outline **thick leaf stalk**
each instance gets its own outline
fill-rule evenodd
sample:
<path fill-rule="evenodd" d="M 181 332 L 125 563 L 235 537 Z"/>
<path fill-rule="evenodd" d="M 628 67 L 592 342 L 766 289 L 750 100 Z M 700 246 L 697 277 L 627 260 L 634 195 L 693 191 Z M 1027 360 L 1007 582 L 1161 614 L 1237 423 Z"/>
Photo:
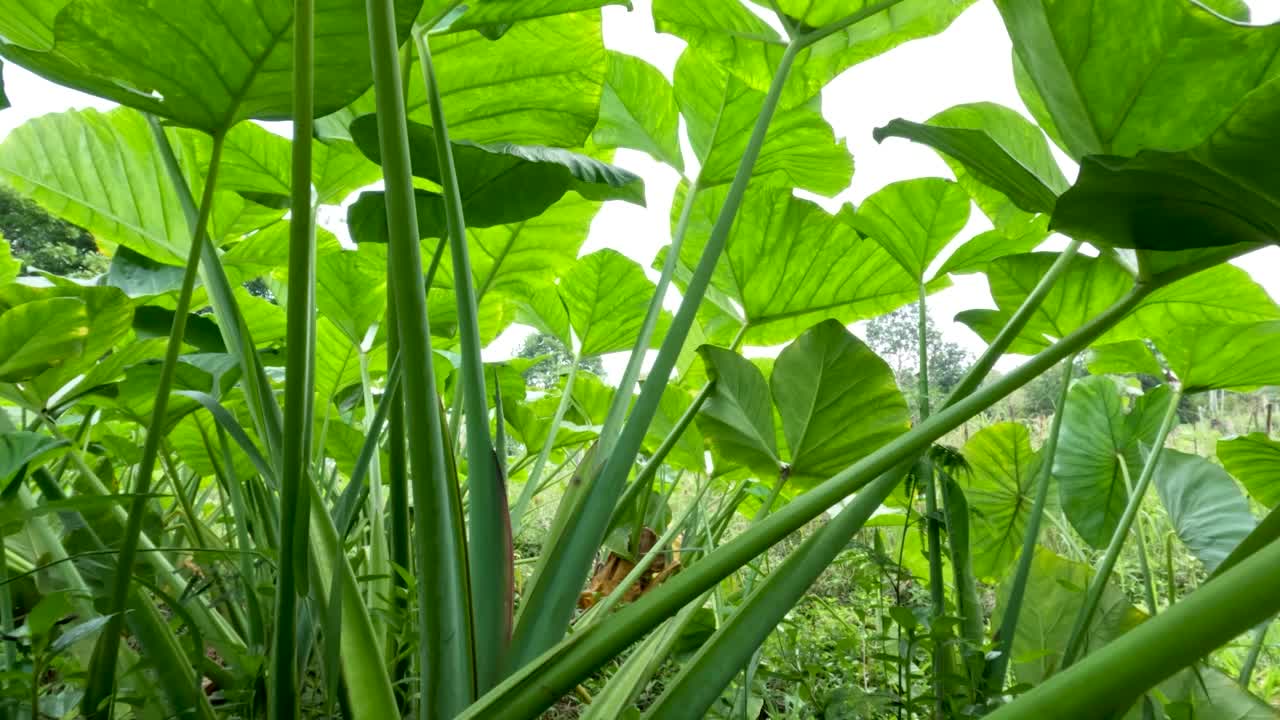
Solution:
<path fill-rule="evenodd" d="M 447 220 L 454 279 L 462 362 L 460 369 L 468 465 L 469 509 L 469 542 L 468 551 L 472 607 L 475 632 L 475 666 L 477 689 L 483 693 L 499 680 L 511 634 L 514 581 L 511 523 L 503 474 L 499 470 L 490 432 L 478 316 L 478 305 L 471 268 L 463 205 L 444 110 L 425 29 L 417 28 L 414 35 L 429 100 Z"/>
<path fill-rule="evenodd" d="M 604 537 L 609 520 L 674 367 L 731 230 L 791 66 L 803 46 L 791 43 L 782 57 L 735 176 L 702 255 L 686 287 L 685 294 L 632 411 L 611 453 L 596 455 L 593 479 L 582 500 L 582 511 L 573 514 L 577 521 L 569 534 L 556 538 L 554 546 L 544 549 L 545 560 L 522 607 L 513 639 L 512 656 L 516 667 L 528 663 L 564 637 L 582 582 L 588 573 L 593 556 Z"/>
<path fill-rule="evenodd" d="M 401 355 L 406 359 L 402 373 L 409 464 L 412 472 L 413 505 L 419 509 L 412 522 L 417 570 L 419 667 L 421 671 L 419 713 L 420 718 L 454 717 L 472 702 L 475 688 L 471 608 L 464 525 L 459 490 L 446 462 L 442 418 L 435 378 L 411 169 L 407 124 L 395 23 L 395 6 L 392 0 L 367 0 L 380 152 L 385 183 L 388 232 L 388 277 L 394 295 Z"/>
<path fill-rule="evenodd" d="M 210 163 L 196 221 L 192 229 L 193 235 L 175 308 L 173 322 L 158 380 L 155 400 L 132 490 L 135 496 L 130 505 L 127 522 L 118 555 L 116 574 L 109 605 L 110 620 L 99 637 L 80 709 L 88 718 L 106 720 L 112 716 L 111 701 L 116 675 L 115 669 L 133 575 L 133 569 L 142 533 L 142 524 L 161 441 L 167 426 L 168 402 L 185 334 L 202 249 L 207 241 L 207 224 L 212 211 L 214 191 L 223 147 L 223 135 L 214 135 Z"/>
<path fill-rule="evenodd" d="M 1071 666 L 1084 648 L 1084 642 L 1103 593 L 1136 517 L 1153 475 L 1168 434 L 1177 418 L 1177 408 L 1182 395 L 1181 389 L 1177 389 L 1171 395 L 1169 404 L 1135 487 L 1113 534 L 1105 554 L 1087 588 L 1085 601 L 1076 617 L 1071 634 L 1063 654 L 1061 667 L 1065 669 Z"/>
<path fill-rule="evenodd" d="M 269 709 L 272 720 L 291 720 L 299 714 L 296 672 L 298 596 L 308 594 L 308 519 L 310 494 L 303 488 L 307 484 L 311 446 L 312 359 L 315 267 L 313 218 L 311 196 L 312 132 L 314 105 L 314 0 L 294 0 L 293 117 L 291 211 L 288 260 L 287 337 L 283 449 L 283 462 L 280 469 L 280 512 L 279 555 L 275 607 L 275 631 L 270 661 Z"/>

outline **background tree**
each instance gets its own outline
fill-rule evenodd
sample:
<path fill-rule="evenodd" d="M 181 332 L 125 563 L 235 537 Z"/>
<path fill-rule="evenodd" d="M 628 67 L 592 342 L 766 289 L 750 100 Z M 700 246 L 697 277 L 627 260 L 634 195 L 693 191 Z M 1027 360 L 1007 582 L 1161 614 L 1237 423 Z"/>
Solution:
<path fill-rule="evenodd" d="M 23 262 L 25 270 L 33 268 L 68 277 L 91 277 L 106 272 L 110 262 L 108 257 L 100 253 L 92 236 L 84 229 L 49 215 L 34 202 L 21 197 L 8 188 L 0 186 L 0 231 L 10 244 L 13 256 Z"/>
<path fill-rule="evenodd" d="M 531 386 L 542 389 L 553 387 L 557 384 L 561 376 L 573 362 L 573 356 L 554 335 L 538 332 L 526 337 L 517 351 L 517 356 L 523 358 L 535 358 L 541 356 L 549 356 L 544 360 L 530 367 L 524 374 L 525 379 Z M 579 369 L 601 376 L 604 370 L 601 360 L 597 357 L 581 360 L 578 365 Z"/>
<path fill-rule="evenodd" d="M 915 303 L 869 321 L 866 333 L 868 345 L 887 361 L 894 372 L 900 388 L 910 397 L 917 387 L 916 376 L 918 372 L 918 308 Z M 957 343 L 945 340 L 933 317 L 927 316 L 926 331 L 929 382 L 931 390 L 943 395 L 959 382 L 973 361 L 971 354 Z"/>

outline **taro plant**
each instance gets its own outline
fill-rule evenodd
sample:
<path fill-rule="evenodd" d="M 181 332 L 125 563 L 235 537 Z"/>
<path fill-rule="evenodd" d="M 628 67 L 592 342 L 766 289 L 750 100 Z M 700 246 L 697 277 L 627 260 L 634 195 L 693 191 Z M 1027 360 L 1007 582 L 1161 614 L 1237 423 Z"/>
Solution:
<path fill-rule="evenodd" d="M 874 620 L 896 679 L 887 707 L 900 718 L 1265 717 L 1250 682 L 1280 601 L 1270 583 L 1280 569 L 1276 442 L 1264 434 L 1221 440 L 1214 461 L 1167 447 L 1184 395 L 1280 384 L 1280 305 L 1230 261 L 1280 238 L 1280 180 L 1270 162 L 1280 125 L 1279 28 L 1248 25 L 1241 2 L 997 0 L 1028 115 L 989 102 L 953 106 L 924 121 L 895 118 L 875 133 L 936 149 L 955 177 L 903 179 L 833 212 L 810 196 L 838 197 L 853 178 L 852 156 L 819 111 L 824 86 L 853 65 L 946 30 L 971 0 L 653 1 L 653 26 L 685 43 L 670 79 L 643 60 L 603 47 L 601 1 L 207 0 L 180 4 L 63 0 L 39 5 L 0 1 L 0 57 L 55 82 L 120 104 L 114 111 L 68 111 L 31 120 L 0 143 L 0 181 L 92 234 L 112 265 L 89 283 L 29 270 L 0 252 L 0 622 L 4 711 L 11 716 L 180 717 L 534 718 L 573 694 L 587 718 L 759 716 L 755 690 L 773 681 L 762 649 L 816 581 L 870 529 L 874 562 L 922 583 L 918 602 L 899 592 Z M 648 272 L 618 246 L 578 256 L 601 203 L 649 200 L 642 178 L 614 163 L 616 150 L 640 151 L 677 172 L 669 242 Z M 943 402 L 930 406 L 926 327 L 930 295 L 961 273 L 985 276 L 996 307 L 959 315 L 989 346 Z M 919 305 L 919 406 L 912 416 L 888 366 L 847 327 L 911 303 Z M 1021 421 L 988 426 L 954 448 L 948 434 L 1059 363 L 1068 370 L 1043 442 Z M 563 383 L 531 393 L 518 361 L 492 361 L 485 351 L 515 323 L 555 336 L 573 356 Z M 1171 559 L 1175 540 L 1204 567 L 1204 581 L 1180 586 L 1152 560 L 1159 545 Z M 1251 631 L 1249 660 L 1230 678 L 1209 656 Z M 581 360 L 628 352 L 618 378 L 580 371 Z M 1116 568 L 1129 556 L 1139 563 L 1140 609 L 1119 585 Z M 317 221 L 332 206 L 347 207 L 343 237 Z M 1119 379 L 1136 373 L 1159 381 L 1137 396 Z M 974 204 L 993 229 L 962 236 Z M 1032 356 L 1000 377 L 991 371 L 1007 353 Z M 549 527 L 532 521 L 539 496 L 555 506 Z M 1049 143 L 1080 166 L 1072 184 Z M 1075 358 L 1085 357 L 1094 376 L 1071 382 Z M 1059 252 L 1041 249 L 1051 231 L 1071 238 Z M 289 133 L 272 134 L 262 120 L 288 120 Z M 913 531 L 923 564 L 904 557 Z M 1169 542 L 1151 529 L 1157 505 Z M 879 532 L 897 522 L 894 549 Z"/>

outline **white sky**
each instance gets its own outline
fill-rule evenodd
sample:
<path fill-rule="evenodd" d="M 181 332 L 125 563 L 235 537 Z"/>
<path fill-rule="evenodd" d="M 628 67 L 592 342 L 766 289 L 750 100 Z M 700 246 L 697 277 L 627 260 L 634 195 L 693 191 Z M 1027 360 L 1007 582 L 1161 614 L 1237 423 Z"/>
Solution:
<path fill-rule="evenodd" d="M 951 177 L 950 171 L 932 150 L 900 139 L 889 139 L 881 146 L 872 139 L 872 130 L 899 116 L 919 122 L 948 107 L 965 102 L 992 101 L 1026 112 L 1014 86 L 1010 56 L 1011 46 L 999 14 L 990 0 L 983 0 L 962 14 L 944 34 L 909 43 L 851 69 L 831 83 L 823 93 L 823 110 L 838 138 L 845 137 L 856 162 L 852 186 L 827 206 L 860 201 L 887 183 L 923 176 Z M 596 218 L 582 254 L 607 246 L 626 253 L 648 268 L 659 249 L 670 242 L 669 209 L 678 174 L 641 153 L 621 149 L 614 162 L 644 177 L 647 189 L 647 209 L 618 202 L 607 203 Z M 72 108 L 110 108 L 114 104 L 52 84 L 8 62 L 3 67 L 5 91 L 14 107 L 0 112 L 0 141 L 14 128 L 33 117 Z M 634 12 L 614 5 L 603 10 L 605 42 L 609 48 L 640 56 L 657 66 L 670 79 L 683 42 L 671 36 L 654 33 L 650 17 L 650 0 L 633 0 Z M 930 297 L 930 311 L 948 338 L 978 352 L 984 347 L 979 337 L 951 318 L 962 309 L 994 307 L 983 278 L 972 276 L 953 276 L 953 286 Z M 1235 260 L 1275 297 L 1280 297 L 1280 248 L 1272 247 Z M 1255 24 L 1280 21 L 1280 0 L 1251 0 Z M 485 355 L 506 356 L 527 330 L 512 328 Z M 960 243 L 991 226 L 975 207 L 968 227 L 958 237 Z M 606 366 L 615 378 L 626 361 L 624 355 L 606 357 Z M 1058 159 L 1069 179 L 1075 176 L 1075 167 L 1059 152 Z M 342 213 L 322 215 L 322 222 L 332 224 Z M 1019 361 L 1010 357 L 1001 366 L 1007 367 Z M 1061 246 L 1052 237 L 1046 247 Z"/>

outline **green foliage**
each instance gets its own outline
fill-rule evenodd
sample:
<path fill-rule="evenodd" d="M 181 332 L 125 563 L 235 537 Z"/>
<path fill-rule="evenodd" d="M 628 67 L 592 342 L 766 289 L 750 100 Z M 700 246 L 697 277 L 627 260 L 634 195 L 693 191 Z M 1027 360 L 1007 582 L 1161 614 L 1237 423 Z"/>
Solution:
<path fill-rule="evenodd" d="M 848 192 L 857 138 L 841 138 L 821 110 L 836 75 L 905 43 L 943 32 L 972 0 L 656 1 L 638 11 L 682 48 L 671 73 L 603 45 L 606 0 L 339 0 L 200 0 L 179 5 L 108 0 L 0 1 L 0 57 L 122 108 L 58 112 L 24 123 L 0 143 L 0 700 L 0 716 L 179 717 L 854 717 L 947 720 L 1072 717 L 1266 718 L 1280 679 L 1266 624 L 1280 611 L 1276 446 L 1260 419 L 1223 418 L 1221 395 L 1280 385 L 1280 304 L 1230 260 L 1280 236 L 1280 181 L 1271 162 L 1277 121 L 1276 26 L 1248 26 L 1243 2 L 997 0 L 1024 109 L 974 101 L 876 130 L 936 150 L 954 177 L 912 178 L 871 189 L 858 207 L 812 201 Z M 622 244 L 581 252 L 602 204 L 669 201 L 671 235 L 648 272 Z M 989 346 L 977 360 L 946 339 L 922 305 L 960 273 L 983 275 L 995 305 L 958 314 Z M 613 164 L 615 149 L 641 151 L 679 176 L 671 198 L 652 197 L 662 186 Z M 495 339 L 513 327 L 533 327 L 510 360 L 490 357 Z M 1049 139 L 1082 168 L 1072 184 L 1054 159 Z M 348 235 L 314 226 L 345 204 Z M 1035 251 L 1053 230 L 1071 237 L 1066 252 Z M 993 228 L 965 236 L 972 202 Z M 630 353 L 620 378 L 606 372 L 602 356 Z M 991 370 L 1006 353 L 1034 356 L 1002 374 Z M 293 135 L 273 133 L 256 120 L 289 120 Z M 1251 434 L 1218 438 L 1222 424 Z M 848 330 L 865 319 L 867 343 Z"/>

